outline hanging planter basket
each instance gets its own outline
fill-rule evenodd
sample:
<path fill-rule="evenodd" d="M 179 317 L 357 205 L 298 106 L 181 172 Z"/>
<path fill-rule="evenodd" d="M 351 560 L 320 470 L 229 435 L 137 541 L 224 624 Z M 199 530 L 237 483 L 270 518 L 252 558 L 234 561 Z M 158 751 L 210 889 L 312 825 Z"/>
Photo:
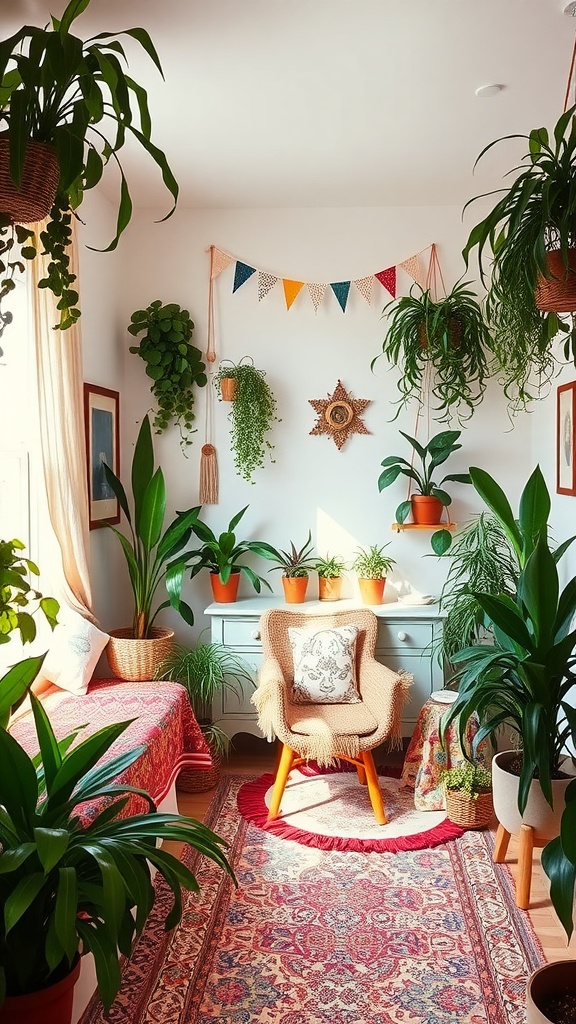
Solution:
<path fill-rule="evenodd" d="M 31 224 L 42 220 L 47 217 L 53 205 L 59 181 L 60 172 L 55 150 L 47 144 L 30 140 L 27 145 L 23 169 L 21 186 L 17 188 L 10 174 L 9 165 L 9 133 L 1 133 L 0 138 L 0 211 L 8 216 L 12 223 Z"/>
<path fill-rule="evenodd" d="M 447 332 L 448 348 L 456 350 L 460 348 L 462 341 L 462 322 L 456 318 L 450 318 L 447 324 Z M 428 349 L 430 342 L 426 323 L 422 322 L 418 328 L 418 335 L 421 347 L 424 350 Z M 443 339 L 440 335 L 433 338 L 433 344 L 437 346 L 443 345 Z"/>
<path fill-rule="evenodd" d="M 540 274 L 535 293 L 535 304 L 538 309 L 545 312 L 576 312 L 576 249 L 568 249 L 568 266 L 565 266 L 560 250 L 552 250 L 547 253 L 547 263 L 550 276 L 546 277 Z"/>

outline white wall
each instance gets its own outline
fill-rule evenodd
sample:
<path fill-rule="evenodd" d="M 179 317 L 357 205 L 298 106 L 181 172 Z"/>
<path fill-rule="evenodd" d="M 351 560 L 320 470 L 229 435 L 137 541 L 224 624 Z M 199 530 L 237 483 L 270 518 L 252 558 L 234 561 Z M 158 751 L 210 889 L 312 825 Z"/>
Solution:
<path fill-rule="evenodd" d="M 220 505 L 203 509 L 205 518 L 216 531 L 224 529 L 232 515 L 249 503 L 244 536 L 265 539 L 279 547 L 303 543 L 310 528 L 318 549 L 350 555 L 355 546 L 391 542 L 389 550 L 398 563 L 396 577 L 423 592 L 439 593 L 444 568 L 431 553 L 428 534 L 390 532 L 396 506 L 407 495 L 405 478 L 380 496 L 376 487 L 382 458 L 390 454 L 410 455 L 398 429 L 414 434 L 415 407 L 391 424 L 396 396 L 395 373 L 380 362 L 372 375 L 369 362 L 379 352 L 385 328 L 379 317 L 388 294 L 375 282 L 371 308 L 353 287 L 346 314 L 342 314 L 334 296 L 326 295 L 317 316 L 304 290 L 287 312 L 280 283 L 260 304 L 257 300 L 256 274 L 233 296 L 233 265 L 216 281 L 217 357 L 237 360 L 248 353 L 264 371 L 278 401 L 279 422 L 274 427 L 275 463 L 257 472 L 255 486 L 236 477 L 229 447 L 225 406 L 215 402 L 215 436 L 220 472 Z M 463 273 L 460 251 L 467 235 L 459 208 L 378 208 L 273 210 L 181 210 L 165 224 L 154 224 L 152 211 L 139 211 L 120 246 L 121 284 L 114 325 L 106 328 L 124 348 L 124 385 L 120 386 L 126 480 L 139 420 L 153 405 L 143 363 L 127 349 L 132 340 L 125 330 L 132 312 L 157 298 L 187 306 L 196 325 L 193 341 L 205 350 L 209 260 L 206 250 L 212 243 L 260 269 L 294 279 L 334 281 L 365 276 L 397 263 L 436 241 L 447 287 Z M 512 430 L 499 389 L 493 387 L 463 432 L 464 449 L 447 465 L 447 472 L 464 471 L 470 464 L 483 466 L 501 480 L 514 503 L 533 463 L 530 449 L 531 417 L 519 415 Z M 187 459 L 181 452 L 176 428 L 156 439 L 156 453 L 166 475 L 170 513 L 197 504 L 200 450 L 203 440 L 205 393 L 197 392 L 198 433 Z M 356 398 L 372 399 L 363 417 L 371 436 L 352 435 L 340 453 L 329 438 L 308 436 L 317 416 L 307 400 L 331 394 L 339 377 Z M 102 624 L 111 628 L 118 565 L 113 574 L 94 581 Z M 479 506 L 471 488 L 453 484 L 453 520 L 463 523 Z M 197 615 L 197 631 L 207 624 L 201 610 L 210 600 L 209 582 L 203 575 L 186 588 Z M 186 628 L 168 613 L 165 619 L 186 639 Z M 400 271 L 399 289 L 406 294 L 411 280 Z M 269 576 L 276 593 L 282 590 L 278 571 Z M 92 294 L 93 312 L 99 324 L 100 300 Z M 109 360 L 103 382 L 111 386 Z M 430 434 L 445 428 L 432 421 Z M 421 424 L 418 437 L 425 440 L 426 424 Z M 542 462 L 553 453 L 542 450 Z M 309 591 L 315 597 L 315 580 Z"/>

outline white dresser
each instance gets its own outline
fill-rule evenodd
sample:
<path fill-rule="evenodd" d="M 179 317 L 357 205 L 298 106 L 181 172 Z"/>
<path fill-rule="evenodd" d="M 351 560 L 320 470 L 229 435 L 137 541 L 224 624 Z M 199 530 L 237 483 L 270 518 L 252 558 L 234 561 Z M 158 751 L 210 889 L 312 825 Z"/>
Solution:
<path fill-rule="evenodd" d="M 444 685 L 443 671 L 438 658 L 439 641 L 441 637 L 443 617 L 436 604 L 421 606 L 409 606 L 399 603 L 390 603 L 372 607 L 379 620 L 378 637 L 376 655 L 379 661 L 396 671 L 403 669 L 412 674 L 414 679 L 403 717 L 403 735 L 411 736 L 419 713 L 432 691 L 442 689 Z M 230 604 L 211 603 L 204 612 L 211 618 L 211 641 L 223 644 L 242 657 L 256 679 L 263 658 L 259 626 L 260 615 L 269 607 L 279 607 L 310 614 L 324 614 L 361 606 L 352 600 L 333 602 L 308 601 L 300 605 L 286 605 L 282 597 L 270 595 L 239 600 Z M 213 706 L 214 721 L 231 737 L 240 732 L 261 736 L 257 725 L 255 709 L 250 702 L 250 694 L 244 690 L 241 696 L 230 692 L 219 694 Z"/>

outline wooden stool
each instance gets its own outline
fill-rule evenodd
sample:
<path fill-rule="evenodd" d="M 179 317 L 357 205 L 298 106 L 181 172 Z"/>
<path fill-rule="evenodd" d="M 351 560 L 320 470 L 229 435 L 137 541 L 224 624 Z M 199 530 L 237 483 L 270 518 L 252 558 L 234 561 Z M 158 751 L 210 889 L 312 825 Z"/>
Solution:
<path fill-rule="evenodd" d="M 543 847 L 549 840 L 539 841 L 535 839 L 534 829 L 526 824 L 522 824 L 517 838 L 519 846 L 518 857 L 518 870 L 516 884 L 516 904 L 520 909 L 527 910 L 530 904 L 530 894 L 531 886 L 533 849 Z M 500 823 L 497 830 L 493 858 L 493 863 L 504 863 L 511 834 Z"/>

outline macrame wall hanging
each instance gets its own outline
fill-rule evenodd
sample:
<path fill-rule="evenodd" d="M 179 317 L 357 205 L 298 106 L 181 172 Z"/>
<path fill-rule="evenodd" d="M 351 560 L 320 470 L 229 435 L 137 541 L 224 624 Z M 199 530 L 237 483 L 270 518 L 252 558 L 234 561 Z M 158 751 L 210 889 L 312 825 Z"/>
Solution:
<path fill-rule="evenodd" d="M 340 451 L 351 433 L 370 434 L 360 416 L 371 400 L 363 399 L 354 399 L 338 379 L 336 389 L 326 399 L 308 400 L 318 415 L 317 422 L 309 433 L 313 435 L 325 434 L 331 437 L 339 451 Z"/>
<path fill-rule="evenodd" d="M 201 452 L 199 494 L 199 500 L 201 504 L 217 504 L 219 499 L 218 486 L 218 469 L 216 449 L 213 443 L 213 426 L 214 392 L 210 370 L 216 359 L 213 285 L 214 279 L 220 271 L 216 269 L 215 258 L 215 246 L 209 248 L 210 258 L 208 302 L 206 359 L 209 379 L 209 385 L 206 392 L 205 415 L 205 437 Z"/>

